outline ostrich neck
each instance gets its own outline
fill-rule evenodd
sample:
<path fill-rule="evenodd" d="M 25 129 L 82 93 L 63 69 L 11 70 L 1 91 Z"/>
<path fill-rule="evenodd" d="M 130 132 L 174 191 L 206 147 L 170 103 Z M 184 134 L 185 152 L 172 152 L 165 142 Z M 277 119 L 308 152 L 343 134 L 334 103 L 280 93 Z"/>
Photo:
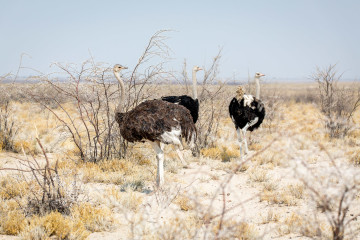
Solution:
<path fill-rule="evenodd" d="M 259 78 L 256 77 L 255 79 L 256 91 L 256 96 L 254 96 L 258 99 L 260 99 L 260 85 Z"/>
<path fill-rule="evenodd" d="M 118 81 L 120 85 L 121 93 L 121 98 L 118 106 L 117 106 L 115 111 L 120 113 L 122 109 L 122 104 L 124 103 L 125 97 L 125 90 L 124 83 L 120 76 L 119 72 L 114 72 L 114 74 Z"/>
<path fill-rule="evenodd" d="M 197 93 L 197 82 L 196 75 L 196 71 L 193 70 L 192 74 L 193 86 L 193 98 L 196 99 L 198 98 Z"/>

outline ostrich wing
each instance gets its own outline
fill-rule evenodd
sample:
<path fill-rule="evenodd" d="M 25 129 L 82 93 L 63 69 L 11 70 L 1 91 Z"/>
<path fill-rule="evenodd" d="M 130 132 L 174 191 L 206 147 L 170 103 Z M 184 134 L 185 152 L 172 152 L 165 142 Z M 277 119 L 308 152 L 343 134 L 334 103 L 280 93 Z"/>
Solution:
<path fill-rule="evenodd" d="M 181 130 L 181 136 L 187 140 L 185 141 L 190 141 L 196 134 L 196 129 L 189 112 L 185 107 L 160 100 L 151 100 L 142 103 L 132 110 L 125 114 L 120 125 L 120 129 L 122 136 L 130 142 L 147 140 L 154 141 L 162 141 L 161 135 L 166 132 L 170 132 L 174 130 Z"/>
<path fill-rule="evenodd" d="M 235 98 L 233 98 L 229 106 L 229 113 L 231 118 L 234 123 L 236 128 L 241 128 L 241 129 L 245 127 L 247 123 L 249 123 L 256 118 L 258 118 L 258 122 L 247 130 L 252 131 L 255 129 L 259 127 L 263 120 L 265 115 L 265 110 L 264 106 L 261 101 L 255 98 L 254 99 L 254 100 L 251 104 L 251 106 L 244 105 L 244 100 L 243 98 L 240 102 Z"/>

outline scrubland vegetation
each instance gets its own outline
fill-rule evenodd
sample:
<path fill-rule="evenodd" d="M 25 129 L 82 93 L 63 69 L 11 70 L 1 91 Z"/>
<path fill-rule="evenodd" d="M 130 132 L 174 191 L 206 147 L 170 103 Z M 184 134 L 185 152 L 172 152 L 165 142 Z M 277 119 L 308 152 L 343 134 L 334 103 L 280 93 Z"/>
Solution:
<path fill-rule="evenodd" d="M 338 82 L 335 66 L 315 70 L 314 81 L 310 83 L 262 83 L 261 98 L 266 106 L 266 116 L 261 128 L 248 135 L 250 152 L 245 159 L 240 159 L 234 126 L 228 115 L 228 105 L 236 90 L 236 86 L 226 85 L 217 75 L 221 54 L 221 50 L 210 66 L 205 66 L 205 74 L 199 86 L 200 113 L 198 124 L 198 142 L 195 150 L 185 149 L 184 153 L 188 166 L 183 167 L 172 146 L 165 146 L 165 186 L 159 189 L 155 188 L 156 164 L 155 154 L 148 143 L 128 143 L 120 137 L 113 112 L 120 98 L 118 88 L 112 76 L 111 66 L 90 61 L 78 65 L 56 65 L 66 78 L 67 83 L 45 75 L 36 76 L 34 83 L 0 83 L 0 229 L 1 239 L 270 239 L 357 239 L 360 234 L 359 214 L 360 132 L 359 83 Z M 160 51 L 152 42 L 162 43 L 161 35 L 154 35 L 135 69 L 123 77 L 127 80 L 128 93 L 125 108 L 130 109 L 145 100 L 178 93 L 192 95 L 186 85 L 167 84 L 169 73 L 163 74 L 163 64 L 149 65 L 146 59 L 151 57 L 154 48 Z M 188 79 L 185 70 L 178 79 Z M 17 80 L 10 75 L 2 78 Z"/>

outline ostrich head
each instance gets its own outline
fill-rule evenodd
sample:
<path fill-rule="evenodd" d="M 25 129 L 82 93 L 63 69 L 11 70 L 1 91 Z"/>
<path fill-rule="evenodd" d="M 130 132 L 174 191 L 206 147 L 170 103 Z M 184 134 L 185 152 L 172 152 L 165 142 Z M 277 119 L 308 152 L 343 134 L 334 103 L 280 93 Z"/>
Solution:
<path fill-rule="evenodd" d="M 119 64 L 115 64 L 113 68 L 114 73 L 118 73 L 119 72 L 123 69 L 127 69 L 127 67 L 125 67 Z"/>
<path fill-rule="evenodd" d="M 255 78 L 259 79 L 264 76 L 266 75 L 258 72 L 255 74 Z"/>
<path fill-rule="evenodd" d="M 237 90 L 236 91 L 236 98 L 238 101 L 242 101 L 240 100 L 242 99 L 244 94 L 244 90 L 243 90 L 242 86 L 239 86 Z"/>
<path fill-rule="evenodd" d="M 199 71 L 204 69 L 202 68 L 201 68 L 198 66 L 194 66 L 193 69 L 194 72 L 198 72 Z"/>

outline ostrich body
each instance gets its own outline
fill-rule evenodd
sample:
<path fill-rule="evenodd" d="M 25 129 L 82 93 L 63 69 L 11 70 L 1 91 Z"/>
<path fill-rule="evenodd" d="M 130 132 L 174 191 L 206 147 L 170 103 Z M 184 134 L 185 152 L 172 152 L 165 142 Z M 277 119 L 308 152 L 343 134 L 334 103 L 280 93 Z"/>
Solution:
<path fill-rule="evenodd" d="M 156 177 L 157 186 L 161 186 L 164 182 L 164 170 L 163 166 L 164 160 L 164 154 L 162 149 L 160 143 L 173 144 L 178 147 L 177 151 L 184 164 L 184 162 L 179 152 L 179 148 L 182 147 L 182 136 L 188 142 L 194 141 L 196 134 L 196 129 L 194 123 L 192 122 L 190 113 L 185 107 L 160 100 L 150 100 L 142 103 L 130 111 L 125 113 L 121 112 L 121 103 L 123 103 L 125 95 L 124 84 L 119 74 L 121 70 L 126 68 L 120 65 L 116 64 L 113 69 L 115 76 L 119 82 L 121 90 L 121 101 L 116 110 L 115 111 L 115 118 L 119 126 L 122 137 L 130 142 L 136 142 L 149 140 L 157 155 L 157 179 Z"/>
<path fill-rule="evenodd" d="M 260 73 L 256 73 L 255 77 L 256 87 L 256 97 L 249 95 L 244 94 L 243 88 L 241 86 L 238 88 L 236 97 L 233 98 L 229 106 L 229 110 L 230 116 L 235 125 L 240 146 L 240 156 L 243 157 L 242 146 L 244 144 L 245 155 L 248 153 L 248 149 L 246 137 L 246 131 L 252 131 L 258 128 L 261 124 L 265 116 L 265 109 L 264 105 L 259 98 L 260 92 L 260 82 L 259 84 L 260 77 L 265 76 L 265 75 Z"/>
<path fill-rule="evenodd" d="M 197 84 L 196 73 L 201 70 L 204 70 L 198 66 L 194 66 L 193 69 L 192 73 L 193 89 L 193 98 L 189 96 L 185 95 L 179 96 L 166 96 L 161 98 L 161 100 L 181 105 L 185 107 L 190 111 L 192 118 L 193 122 L 196 123 L 198 119 L 199 107 L 199 103 L 197 95 Z"/>

